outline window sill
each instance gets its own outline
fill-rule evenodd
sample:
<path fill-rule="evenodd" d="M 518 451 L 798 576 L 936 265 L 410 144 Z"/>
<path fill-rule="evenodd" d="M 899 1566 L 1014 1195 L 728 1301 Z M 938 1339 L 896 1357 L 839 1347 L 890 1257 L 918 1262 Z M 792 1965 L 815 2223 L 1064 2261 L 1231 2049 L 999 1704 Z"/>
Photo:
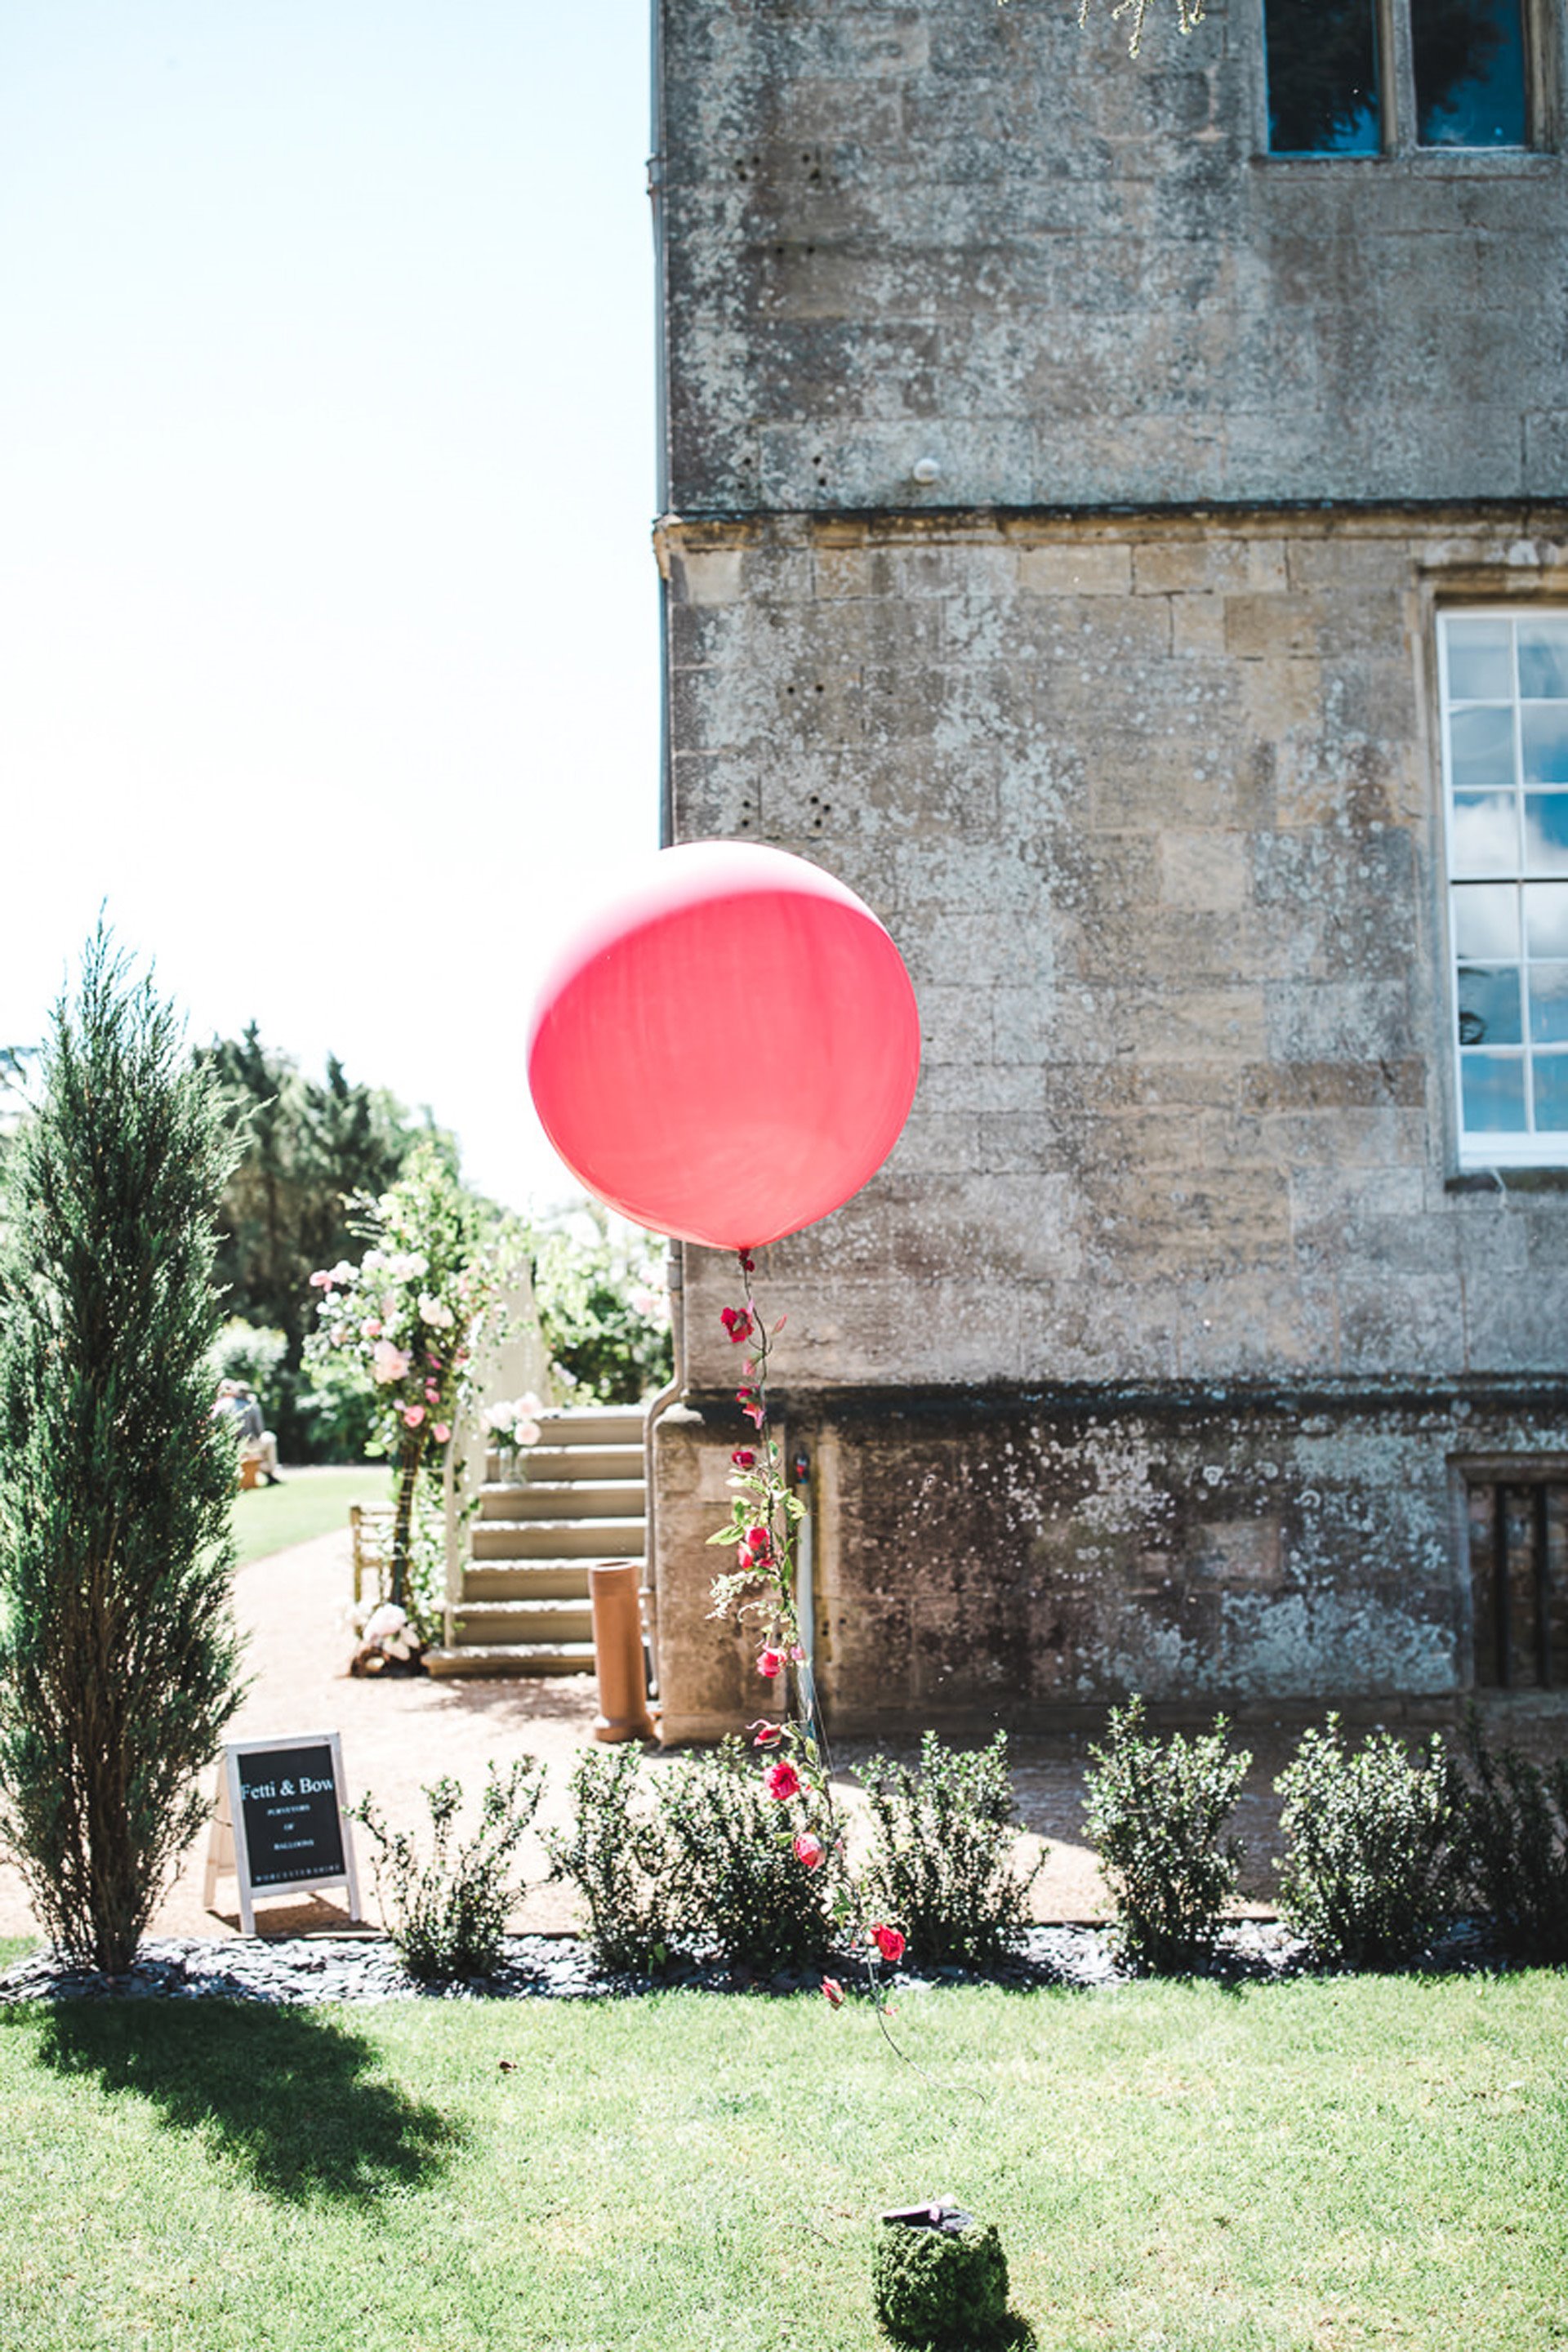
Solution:
<path fill-rule="evenodd" d="M 1556 150 L 1428 149 L 1372 154 L 1254 153 L 1251 163 L 1271 174 L 1300 170 L 1315 174 L 1328 168 L 1409 170 L 1419 175 L 1445 179 L 1532 179 L 1554 175 L 1562 168 L 1563 157 Z"/>
<path fill-rule="evenodd" d="M 1503 1192 L 1541 1193 L 1568 1193 L 1568 1166 L 1550 1166 L 1541 1165 L 1466 1170 L 1451 1173 L 1445 1181 L 1445 1191 L 1451 1194 L 1481 1194 Z"/>

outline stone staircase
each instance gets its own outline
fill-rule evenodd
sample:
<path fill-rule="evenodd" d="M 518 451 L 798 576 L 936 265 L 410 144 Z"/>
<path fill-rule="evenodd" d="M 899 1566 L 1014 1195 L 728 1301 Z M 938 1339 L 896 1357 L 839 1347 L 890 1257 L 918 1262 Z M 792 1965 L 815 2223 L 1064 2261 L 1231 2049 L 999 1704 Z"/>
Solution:
<path fill-rule="evenodd" d="M 469 1550 L 447 1645 L 426 1653 L 426 1664 L 434 1675 L 531 1675 L 594 1671 L 588 1570 L 593 1562 L 642 1559 L 645 1550 L 644 1422 L 640 1408 L 600 1408 L 563 1410 L 542 1416 L 541 1443 L 519 1456 L 516 1478 L 503 1482 L 498 1454 L 488 1454 L 479 1511 L 469 1526 Z"/>

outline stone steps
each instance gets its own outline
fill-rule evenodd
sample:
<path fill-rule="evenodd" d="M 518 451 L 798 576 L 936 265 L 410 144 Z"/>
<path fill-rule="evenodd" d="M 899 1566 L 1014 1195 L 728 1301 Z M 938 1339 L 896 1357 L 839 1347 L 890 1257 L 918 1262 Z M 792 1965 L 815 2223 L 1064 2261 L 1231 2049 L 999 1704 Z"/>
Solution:
<path fill-rule="evenodd" d="M 461 1598 L 452 1612 L 450 1645 L 426 1653 L 426 1663 L 434 1675 L 536 1675 L 591 1671 L 594 1664 L 588 1568 L 595 1561 L 640 1559 L 646 1548 L 643 1422 L 639 1410 L 596 1408 L 544 1415 L 541 1444 L 507 1462 L 492 1448 L 470 1536 Z"/>

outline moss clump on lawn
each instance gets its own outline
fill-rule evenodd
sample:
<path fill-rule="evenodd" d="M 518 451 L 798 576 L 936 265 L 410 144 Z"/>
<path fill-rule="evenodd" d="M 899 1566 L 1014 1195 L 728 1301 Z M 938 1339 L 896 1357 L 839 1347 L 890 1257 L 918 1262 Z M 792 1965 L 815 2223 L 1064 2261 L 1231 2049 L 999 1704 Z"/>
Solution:
<path fill-rule="evenodd" d="M 1008 2294 L 1008 2270 L 996 2226 L 950 2228 L 889 2221 L 880 2231 L 874 2263 L 874 2294 L 877 2316 L 889 2334 L 906 2345 L 940 2347 L 972 2346 L 1000 2339 L 1005 2322 Z"/>

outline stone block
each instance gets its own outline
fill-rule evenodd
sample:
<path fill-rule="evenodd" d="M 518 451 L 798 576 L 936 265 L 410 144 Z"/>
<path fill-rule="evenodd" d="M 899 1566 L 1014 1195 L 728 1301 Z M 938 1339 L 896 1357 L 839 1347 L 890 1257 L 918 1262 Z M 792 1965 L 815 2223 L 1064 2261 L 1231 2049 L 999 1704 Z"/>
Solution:
<path fill-rule="evenodd" d="M 1246 904 L 1251 890 L 1251 844 L 1245 835 L 1205 829 L 1199 831 L 1163 831 L 1159 841 L 1162 898 L 1173 906 L 1215 913 L 1234 911 Z"/>
<path fill-rule="evenodd" d="M 1017 557 L 1019 590 L 1031 596 L 1127 596 L 1132 590 L 1132 550 L 1123 543 L 1068 543 L 1023 548 Z"/>

